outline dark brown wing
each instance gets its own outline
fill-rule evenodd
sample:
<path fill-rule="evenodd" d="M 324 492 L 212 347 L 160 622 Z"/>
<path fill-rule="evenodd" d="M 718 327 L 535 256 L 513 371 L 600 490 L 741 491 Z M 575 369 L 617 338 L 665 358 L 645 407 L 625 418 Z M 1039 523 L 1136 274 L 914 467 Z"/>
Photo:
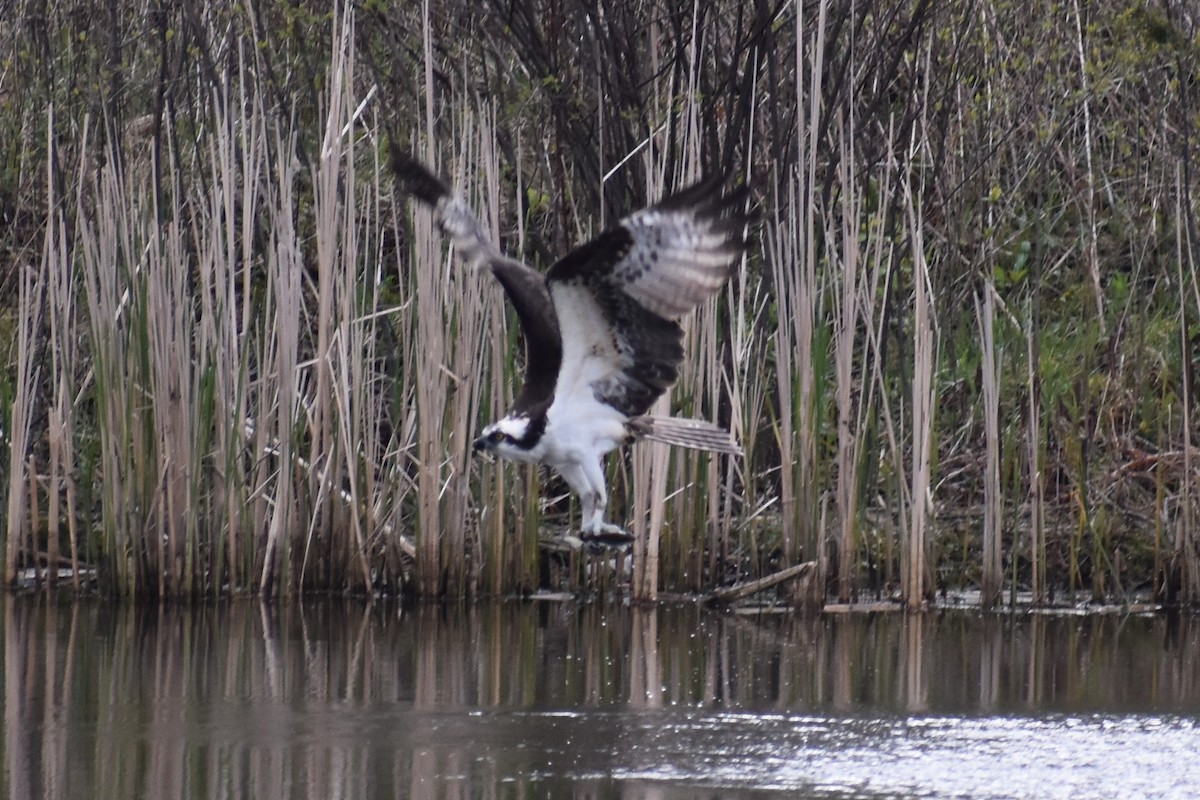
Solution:
<path fill-rule="evenodd" d="M 558 323 L 544 274 L 502 255 L 486 237 L 482 227 L 461 196 L 454 194 L 445 182 L 394 143 L 391 147 L 391 163 L 398 181 L 410 194 L 434 209 L 435 219 L 443 233 L 450 238 L 459 254 L 474 268 L 487 268 L 502 286 L 519 318 L 525 342 L 526 358 L 524 383 L 513 409 L 518 413 L 550 403 L 561 363 L 562 349 Z"/>

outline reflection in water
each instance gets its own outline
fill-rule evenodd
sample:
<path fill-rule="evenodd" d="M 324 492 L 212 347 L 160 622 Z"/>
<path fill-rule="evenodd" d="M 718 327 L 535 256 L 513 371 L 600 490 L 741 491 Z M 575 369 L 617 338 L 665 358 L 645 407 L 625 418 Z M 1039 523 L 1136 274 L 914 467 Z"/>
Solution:
<path fill-rule="evenodd" d="M 1048 779 L 1068 796 L 1169 795 L 1173 787 L 1195 785 L 1200 728 L 1200 623 L 1190 618 L 857 614 L 818 617 L 717 615 L 692 606 L 651 609 L 565 603 L 500 604 L 461 609 L 325 602 L 295 607 L 246 601 L 194 607 L 112 605 L 101 601 L 58 604 L 39 598 L 6 598 L 2 607 L 4 654 L 3 796 L 11 798 L 108 797 L 193 798 L 254 797 L 667 797 L 750 796 L 778 790 L 828 797 L 891 795 L 1046 796 Z M 1137 769 L 1112 771 L 1114 759 Z M 1011 775 L 1018 769 L 1029 793 Z"/>

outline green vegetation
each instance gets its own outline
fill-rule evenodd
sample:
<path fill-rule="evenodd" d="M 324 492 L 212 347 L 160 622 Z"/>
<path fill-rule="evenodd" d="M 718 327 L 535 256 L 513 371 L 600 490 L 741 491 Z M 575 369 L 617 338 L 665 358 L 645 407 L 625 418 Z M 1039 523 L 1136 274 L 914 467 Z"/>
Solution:
<path fill-rule="evenodd" d="M 611 463 L 614 514 L 640 534 L 631 592 L 696 591 L 815 559 L 818 569 L 789 598 L 798 604 L 890 596 L 919 607 L 944 590 L 980 588 L 985 606 L 1017 596 L 1125 601 L 1136 592 L 1169 604 L 1200 601 L 1194 349 L 1200 325 L 1195 198 L 1200 30 L 1174 4 L 832 2 L 767 4 L 373 3 L 334 8 L 307 2 L 160 4 L 58 0 L 15 3 L 0 32 L 0 360 L 0 510 L 8 584 L 92 580 L 114 593 L 183 596 L 330 590 L 463 597 L 527 591 L 543 584 L 601 593 L 613 585 L 604 561 L 537 545 L 572 518 L 562 485 L 533 470 L 471 462 L 470 435 L 507 406 L 523 352 L 499 290 L 452 259 L 424 212 L 394 194 L 383 153 L 391 136 L 453 179 L 507 250 L 539 266 L 669 189 L 722 168 L 753 184 L 761 218 L 754 249 L 724 294 L 688 323 L 689 360 L 671 407 L 729 425 L 746 444 L 741 462 L 641 445 Z"/>

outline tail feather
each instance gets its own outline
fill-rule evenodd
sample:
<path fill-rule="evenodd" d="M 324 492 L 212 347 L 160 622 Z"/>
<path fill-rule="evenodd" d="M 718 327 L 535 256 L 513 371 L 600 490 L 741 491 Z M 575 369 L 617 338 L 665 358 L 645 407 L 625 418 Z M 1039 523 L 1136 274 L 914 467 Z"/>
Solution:
<path fill-rule="evenodd" d="M 687 419 L 653 416 L 643 416 L 631 421 L 630 427 L 636 436 L 671 445 L 738 456 L 743 455 L 743 451 L 731 432 L 704 420 Z"/>

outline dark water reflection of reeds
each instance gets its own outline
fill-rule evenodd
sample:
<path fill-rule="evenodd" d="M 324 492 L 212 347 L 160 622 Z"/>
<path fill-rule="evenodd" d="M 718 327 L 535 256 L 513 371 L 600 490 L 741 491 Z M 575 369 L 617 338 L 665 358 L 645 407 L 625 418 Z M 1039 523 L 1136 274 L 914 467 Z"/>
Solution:
<path fill-rule="evenodd" d="M 452 609 L 327 601 L 296 607 L 243 601 L 196 607 L 115 605 L 105 602 L 55 603 L 39 597 L 4 600 L 4 797 L 220 798 L 227 797 L 712 797 L 662 777 L 650 783 L 616 778 L 707 748 L 770 748 L 780 721 L 809 720 L 1014 717 L 1034 720 L 1063 715 L 1200 715 L 1200 622 L 1186 617 L 982 617 L 968 613 L 748 617 L 707 613 L 695 607 L 641 609 L 541 602 Z M 737 742 L 722 741 L 721 715 L 737 719 Z M 751 780 L 735 796 L 755 796 Z"/>

